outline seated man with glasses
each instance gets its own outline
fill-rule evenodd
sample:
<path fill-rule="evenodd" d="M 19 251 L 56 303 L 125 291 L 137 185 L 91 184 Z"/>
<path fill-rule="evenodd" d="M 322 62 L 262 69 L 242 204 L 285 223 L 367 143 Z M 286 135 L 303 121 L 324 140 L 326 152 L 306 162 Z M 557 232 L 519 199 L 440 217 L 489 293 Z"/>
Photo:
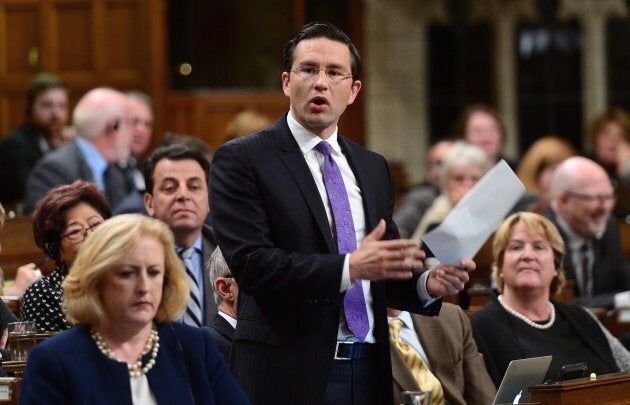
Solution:
<path fill-rule="evenodd" d="M 62 310 L 63 293 L 61 285 L 87 236 L 99 225 L 111 216 L 110 206 L 105 196 L 94 183 L 77 181 L 71 184 L 58 186 L 48 191 L 36 205 L 33 221 L 34 238 L 37 245 L 56 263 L 55 270 L 29 287 L 23 296 L 20 317 L 24 321 L 35 321 L 39 333 L 66 330 L 71 326 L 67 321 Z"/>
<path fill-rule="evenodd" d="M 609 177 L 604 169 L 593 161 L 583 157 L 573 157 L 562 162 L 554 172 L 550 185 L 551 201 L 551 210 L 546 214 L 558 228 L 561 233 L 567 248 L 566 260 L 563 264 L 567 274 L 567 278 L 575 280 L 575 296 L 579 298 L 582 304 L 591 307 L 605 307 L 609 308 L 630 302 L 630 265 L 624 256 L 621 248 L 618 225 L 611 214 L 615 204 L 614 190 Z"/>

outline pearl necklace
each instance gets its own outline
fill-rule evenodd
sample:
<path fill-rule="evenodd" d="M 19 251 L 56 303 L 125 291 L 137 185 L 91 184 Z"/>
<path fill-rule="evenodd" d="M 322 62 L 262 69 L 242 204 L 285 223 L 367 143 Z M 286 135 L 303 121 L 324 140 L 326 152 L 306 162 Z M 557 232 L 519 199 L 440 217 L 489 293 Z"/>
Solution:
<path fill-rule="evenodd" d="M 157 330 L 154 327 L 145 345 L 145 346 L 137 361 L 131 364 L 127 364 L 129 375 L 132 378 L 138 378 L 143 374 L 147 374 L 152 369 L 155 364 L 159 349 L 159 338 Z M 111 350 L 106 344 L 99 332 L 91 330 L 91 336 L 96 345 L 105 356 L 119 362 L 123 362 L 115 356 Z M 151 353 L 151 357 L 145 365 L 142 364 L 142 358 L 150 351 Z"/>
<path fill-rule="evenodd" d="M 505 310 L 514 316 L 520 319 L 532 327 L 537 329 L 544 330 L 550 328 L 554 324 L 556 316 L 555 312 L 555 308 L 553 304 L 549 301 L 550 313 L 551 313 L 549 321 L 543 324 L 541 324 L 531 320 L 524 315 L 520 313 L 513 309 L 504 302 L 501 295 L 499 295 L 498 300 Z"/>

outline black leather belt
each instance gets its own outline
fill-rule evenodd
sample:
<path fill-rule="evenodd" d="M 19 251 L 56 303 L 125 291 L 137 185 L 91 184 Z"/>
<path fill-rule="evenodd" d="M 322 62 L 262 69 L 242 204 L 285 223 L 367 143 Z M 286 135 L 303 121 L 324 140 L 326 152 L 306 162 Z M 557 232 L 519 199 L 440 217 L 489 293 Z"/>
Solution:
<path fill-rule="evenodd" d="M 367 358 L 373 348 L 373 344 L 360 342 L 349 342 L 337 341 L 335 349 L 334 358 L 336 360 L 341 360 L 345 361 L 356 360 Z"/>

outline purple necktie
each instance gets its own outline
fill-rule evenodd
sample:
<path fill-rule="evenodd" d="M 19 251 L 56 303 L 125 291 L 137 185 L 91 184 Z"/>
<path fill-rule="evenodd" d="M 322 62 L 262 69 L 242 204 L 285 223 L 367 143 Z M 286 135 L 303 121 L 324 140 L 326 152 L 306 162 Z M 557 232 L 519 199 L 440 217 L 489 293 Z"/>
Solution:
<path fill-rule="evenodd" d="M 314 148 L 324 155 L 324 160 L 322 168 L 323 178 L 331 207 L 338 250 L 339 254 L 352 253 L 356 248 L 356 239 L 353 221 L 348 197 L 341 173 L 331 154 L 331 146 L 323 140 Z M 344 299 L 344 309 L 346 321 L 349 329 L 359 340 L 364 341 L 369 329 L 369 324 L 365 300 L 362 287 L 361 280 L 357 279 L 352 287 L 347 290 Z"/>

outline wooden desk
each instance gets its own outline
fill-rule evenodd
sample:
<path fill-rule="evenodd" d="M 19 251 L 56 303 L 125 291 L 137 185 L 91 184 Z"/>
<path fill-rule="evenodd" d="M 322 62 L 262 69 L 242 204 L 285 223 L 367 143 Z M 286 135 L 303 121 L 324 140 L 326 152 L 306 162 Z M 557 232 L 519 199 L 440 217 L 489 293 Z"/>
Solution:
<path fill-rule="evenodd" d="M 540 385 L 535 385 L 530 387 L 531 397 L 530 401 L 535 403 L 537 402 L 543 405 L 609 405 L 630 404 L 630 374 L 624 373 L 616 373 L 599 376 L 594 380 L 587 378 L 571 380 L 556 384 Z"/>
<path fill-rule="evenodd" d="M 26 366 L 26 362 L 20 361 L 4 361 L 2 364 L 2 368 L 6 371 L 8 375 L 21 378 Z"/>
<path fill-rule="evenodd" d="M 21 384 L 21 378 L 9 377 L 0 377 L 0 404 L 6 404 L 11 405 L 18 404 L 19 395 Z"/>
<path fill-rule="evenodd" d="M 3 296 L 5 295 L 1 296 L 0 297 L 11 311 L 12 311 L 15 316 L 19 318 L 20 314 L 21 300 L 19 297 L 15 296 Z"/>

